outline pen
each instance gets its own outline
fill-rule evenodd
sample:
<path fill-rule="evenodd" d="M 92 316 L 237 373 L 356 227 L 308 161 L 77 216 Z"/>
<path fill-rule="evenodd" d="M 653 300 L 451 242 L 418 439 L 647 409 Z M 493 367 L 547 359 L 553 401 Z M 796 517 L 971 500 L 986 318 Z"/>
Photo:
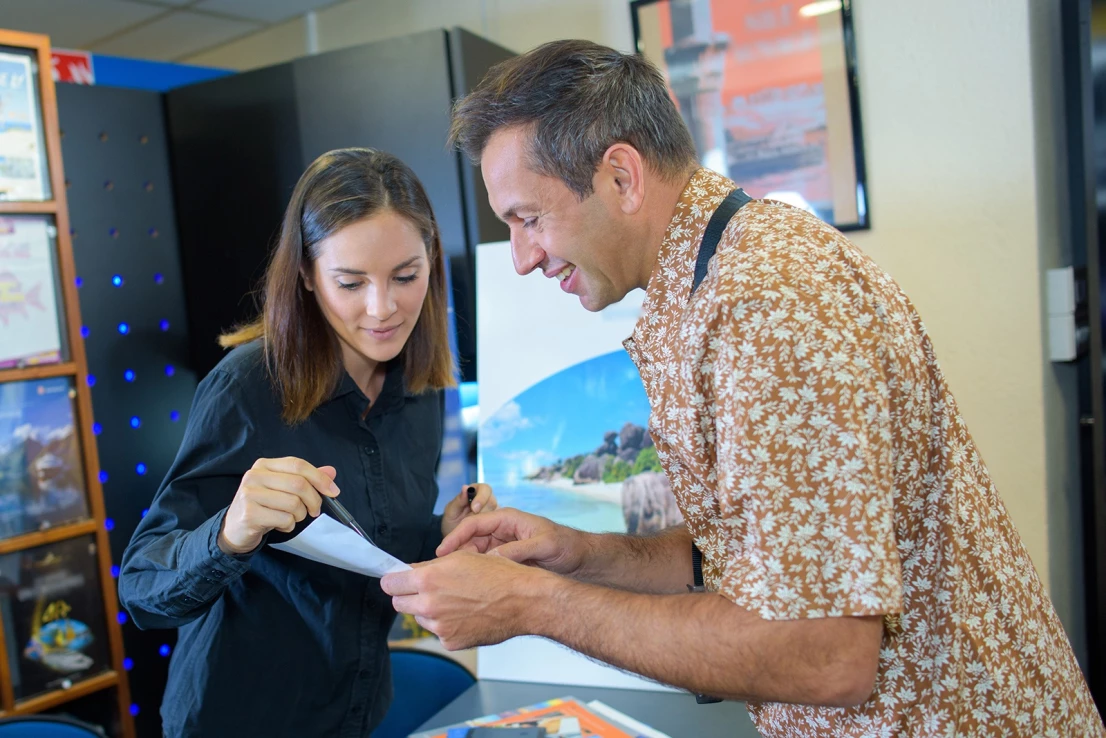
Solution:
<path fill-rule="evenodd" d="M 475 486 L 469 486 L 466 488 L 468 504 L 469 502 L 470 506 L 476 496 L 477 491 Z"/>
<path fill-rule="evenodd" d="M 342 504 L 335 499 L 325 495 L 321 495 L 323 504 L 327 506 L 328 511 L 340 522 L 348 526 L 366 540 L 372 543 L 371 539 Z"/>

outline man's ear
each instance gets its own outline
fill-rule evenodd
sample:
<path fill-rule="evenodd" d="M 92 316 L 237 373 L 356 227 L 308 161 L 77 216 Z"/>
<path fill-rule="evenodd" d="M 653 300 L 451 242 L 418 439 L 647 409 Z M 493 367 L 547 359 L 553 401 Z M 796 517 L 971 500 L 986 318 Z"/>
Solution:
<path fill-rule="evenodd" d="M 645 164 L 640 152 L 629 143 L 620 142 L 614 144 L 605 152 L 601 167 L 605 174 L 609 184 L 614 190 L 622 211 L 627 214 L 634 214 L 642 207 L 645 196 Z"/>

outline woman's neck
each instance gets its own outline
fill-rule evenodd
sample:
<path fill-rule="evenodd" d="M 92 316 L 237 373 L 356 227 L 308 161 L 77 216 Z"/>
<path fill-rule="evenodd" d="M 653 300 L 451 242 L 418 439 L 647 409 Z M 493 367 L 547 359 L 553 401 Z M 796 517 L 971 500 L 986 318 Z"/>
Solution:
<path fill-rule="evenodd" d="M 357 352 L 348 346 L 342 345 L 342 351 L 344 368 L 364 394 L 369 398 L 370 402 L 375 402 L 382 390 L 386 371 L 386 365 L 368 358 Z"/>

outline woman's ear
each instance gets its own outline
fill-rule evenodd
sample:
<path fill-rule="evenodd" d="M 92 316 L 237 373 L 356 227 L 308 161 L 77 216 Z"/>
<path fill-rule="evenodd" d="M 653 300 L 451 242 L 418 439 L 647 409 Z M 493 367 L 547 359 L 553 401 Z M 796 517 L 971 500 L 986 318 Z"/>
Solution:
<path fill-rule="evenodd" d="M 302 267 L 300 269 L 300 275 L 304 285 L 307 290 L 314 293 L 314 284 L 312 276 L 307 272 L 307 270 Z"/>

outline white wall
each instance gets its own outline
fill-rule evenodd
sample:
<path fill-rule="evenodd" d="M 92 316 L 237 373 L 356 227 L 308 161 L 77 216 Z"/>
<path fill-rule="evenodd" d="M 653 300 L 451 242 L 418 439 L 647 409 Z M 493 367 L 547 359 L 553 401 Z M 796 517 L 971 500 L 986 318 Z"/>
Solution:
<path fill-rule="evenodd" d="M 1031 0 L 866 0 L 854 4 L 863 130 L 868 169 L 872 229 L 852 237 L 900 282 L 917 306 L 935 342 L 942 365 L 974 437 L 1042 578 L 1057 587 L 1056 604 L 1076 642 L 1081 638 L 1081 586 L 1072 507 L 1079 497 L 1072 467 L 1071 374 L 1049 365 L 1045 357 L 1042 315 L 1042 270 L 1063 262 L 1055 141 L 1061 127 L 1056 115 L 1057 42 L 1048 25 L 1056 14 Z M 459 25 L 520 52 L 550 39 L 581 36 L 628 51 L 633 41 L 627 0 L 353 0 L 317 13 L 320 51 L 436 27 Z M 289 30 L 267 32 L 273 39 L 249 38 L 188 60 L 245 69 L 300 55 L 306 47 L 288 43 Z"/>

